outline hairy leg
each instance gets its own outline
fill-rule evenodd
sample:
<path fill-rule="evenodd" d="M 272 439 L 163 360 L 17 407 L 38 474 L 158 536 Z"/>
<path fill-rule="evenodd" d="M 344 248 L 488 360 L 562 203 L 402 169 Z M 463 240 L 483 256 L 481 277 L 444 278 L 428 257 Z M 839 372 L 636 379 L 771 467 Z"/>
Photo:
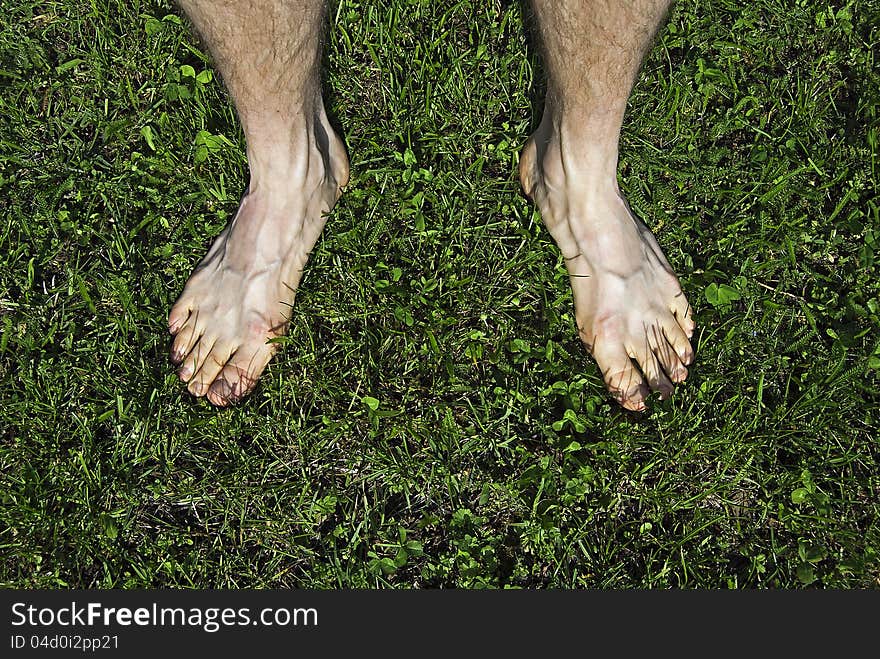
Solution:
<path fill-rule="evenodd" d="M 675 383 L 684 380 L 694 355 L 689 341 L 694 329 L 690 307 L 669 264 L 651 232 L 631 212 L 617 185 L 618 142 L 627 100 L 644 55 L 669 6 L 669 0 L 636 0 L 624 3 L 613 0 L 533 0 L 548 73 L 548 90 L 541 124 L 524 149 L 520 163 L 520 176 L 525 192 L 534 199 L 549 230 L 563 254 L 570 275 L 579 334 L 601 368 L 607 387 L 625 408 L 642 411 L 651 389 L 668 397 Z"/>
<path fill-rule="evenodd" d="M 348 162 L 343 145 L 327 121 L 320 90 L 320 40 L 325 8 L 325 0 L 177 0 L 208 45 L 235 104 L 245 134 L 250 175 L 249 187 L 235 216 L 194 271 L 169 316 L 169 330 L 174 335 L 171 356 L 190 392 L 220 406 L 235 402 L 251 390 L 274 353 L 276 344 L 267 341 L 286 332 L 290 308 L 307 259 L 324 225 L 326 213 L 333 207 L 348 179 Z"/>

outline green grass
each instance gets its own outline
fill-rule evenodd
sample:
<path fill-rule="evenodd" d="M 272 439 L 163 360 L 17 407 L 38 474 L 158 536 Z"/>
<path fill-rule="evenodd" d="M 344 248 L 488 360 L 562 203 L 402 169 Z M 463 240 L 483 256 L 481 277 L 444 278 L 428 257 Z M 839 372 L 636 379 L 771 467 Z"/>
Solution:
<path fill-rule="evenodd" d="M 523 6 L 486 0 L 341 0 L 333 9 L 326 56 L 327 102 L 351 152 L 353 178 L 314 252 L 295 305 L 290 336 L 254 395 L 234 409 L 219 411 L 186 395 L 167 359 L 166 315 L 190 272 L 236 208 L 248 178 L 242 135 L 227 96 L 190 31 L 165 0 L 3 1 L 0 44 L 0 585 L 20 587 L 697 587 L 880 587 L 880 193 L 880 75 L 877 71 L 880 11 L 874 1 L 682 0 L 658 36 L 631 99 L 621 146 L 621 185 L 634 208 L 654 229 L 697 312 L 697 362 L 687 383 L 642 417 L 623 413 L 605 392 L 597 368 L 577 340 L 565 265 L 516 180 L 517 156 L 540 113 L 541 63 L 523 28 Z"/>

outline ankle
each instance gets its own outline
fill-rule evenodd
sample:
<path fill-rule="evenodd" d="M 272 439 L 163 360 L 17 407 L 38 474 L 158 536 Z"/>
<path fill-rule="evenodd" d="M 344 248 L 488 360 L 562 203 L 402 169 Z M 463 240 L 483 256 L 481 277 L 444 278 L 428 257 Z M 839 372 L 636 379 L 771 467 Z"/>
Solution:
<path fill-rule="evenodd" d="M 266 122 L 248 136 L 248 147 L 247 154 L 250 173 L 250 192 L 262 191 L 268 194 L 289 193 L 301 194 L 307 191 L 316 191 L 330 188 L 334 193 L 348 183 L 349 163 L 343 143 L 330 126 L 322 110 L 316 118 L 297 118 L 292 122 L 276 122 L 274 126 Z"/>
<path fill-rule="evenodd" d="M 548 137 L 536 133 L 523 152 L 520 165 L 520 180 L 527 194 L 533 197 L 557 196 L 561 195 L 569 198 L 593 199 L 611 193 L 618 194 L 616 152 L 610 156 L 600 151 L 580 148 L 556 135 Z"/>
<path fill-rule="evenodd" d="M 615 115 L 610 116 L 604 112 L 591 112 L 555 109 L 552 105 L 545 113 L 535 137 L 546 144 L 542 165 L 549 176 L 556 175 L 581 181 L 593 179 L 597 181 L 616 182 L 620 125 L 613 120 Z"/>

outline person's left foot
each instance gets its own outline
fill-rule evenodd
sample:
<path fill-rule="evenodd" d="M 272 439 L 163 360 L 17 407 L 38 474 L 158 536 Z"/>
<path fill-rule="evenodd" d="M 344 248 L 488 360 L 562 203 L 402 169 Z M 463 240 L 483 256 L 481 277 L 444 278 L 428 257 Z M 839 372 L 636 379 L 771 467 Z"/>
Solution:
<path fill-rule="evenodd" d="M 695 330 L 691 309 L 665 256 L 648 228 L 631 213 L 614 180 L 597 177 L 590 168 L 572 168 L 570 160 L 562 157 L 558 140 L 541 131 L 526 146 L 521 156 L 520 175 L 525 191 L 538 205 L 542 218 L 563 254 L 570 276 L 578 329 L 581 338 L 598 363 L 608 389 L 623 407 L 635 411 L 646 410 L 646 400 L 653 389 L 664 399 L 672 393 L 673 385 L 686 379 L 693 352 L 689 340 Z M 536 140 L 540 140 L 545 151 L 539 159 Z"/>

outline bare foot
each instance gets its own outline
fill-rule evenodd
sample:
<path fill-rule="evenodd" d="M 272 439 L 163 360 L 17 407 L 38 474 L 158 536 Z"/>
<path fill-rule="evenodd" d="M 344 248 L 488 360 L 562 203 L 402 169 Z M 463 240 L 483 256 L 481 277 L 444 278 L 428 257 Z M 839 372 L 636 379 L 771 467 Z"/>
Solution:
<path fill-rule="evenodd" d="M 652 390 L 665 399 L 672 393 L 674 383 L 682 382 L 688 375 L 687 365 L 694 359 L 690 341 L 694 328 L 691 309 L 670 266 L 650 230 L 632 214 L 620 193 L 614 176 L 599 178 L 590 168 L 580 169 L 563 160 L 558 144 L 538 134 L 525 146 L 520 163 L 520 176 L 525 191 L 537 204 L 544 222 L 561 250 L 569 272 L 579 334 L 601 369 L 607 387 L 623 407 L 636 411 L 646 410 L 646 399 Z"/>
<path fill-rule="evenodd" d="M 169 330 L 174 337 L 171 352 L 171 360 L 180 366 L 178 373 L 193 395 L 206 397 L 214 405 L 223 406 L 236 402 L 251 391 L 276 350 L 277 344 L 268 340 L 284 335 L 288 325 L 290 310 L 308 255 L 323 228 L 326 213 L 333 207 L 348 176 L 348 165 L 341 142 L 331 132 L 330 147 L 325 140 L 321 151 L 313 144 L 308 147 L 309 155 L 290 160 L 293 165 L 284 169 L 272 168 L 271 178 L 256 182 L 252 169 L 251 187 L 242 200 L 236 216 L 220 235 L 189 279 L 182 294 L 169 314 Z"/>

